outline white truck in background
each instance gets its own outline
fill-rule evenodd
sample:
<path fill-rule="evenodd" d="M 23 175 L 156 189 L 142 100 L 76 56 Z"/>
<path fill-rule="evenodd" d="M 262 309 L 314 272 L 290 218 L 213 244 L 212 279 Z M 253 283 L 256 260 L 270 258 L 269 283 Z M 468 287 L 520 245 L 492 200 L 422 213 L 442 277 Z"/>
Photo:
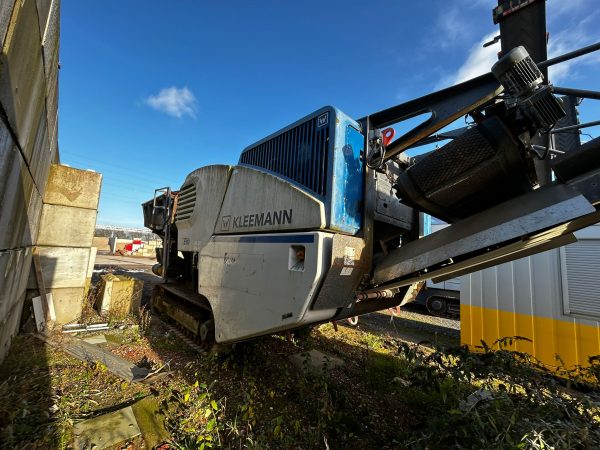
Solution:
<path fill-rule="evenodd" d="M 460 278 L 453 278 L 451 279 L 435 283 L 430 279 L 426 281 L 425 285 L 421 289 L 415 299 L 415 303 L 426 307 L 429 313 L 438 316 L 445 316 L 458 317 L 460 314 L 460 293 L 461 283 Z M 431 223 L 431 232 L 433 233 L 449 226 L 447 223 Z"/>
<path fill-rule="evenodd" d="M 415 300 L 415 303 L 425 306 L 429 313 L 438 316 L 445 316 L 458 317 L 460 314 L 460 279 L 456 278 L 437 283 L 427 280 L 425 285 L 421 289 Z"/>

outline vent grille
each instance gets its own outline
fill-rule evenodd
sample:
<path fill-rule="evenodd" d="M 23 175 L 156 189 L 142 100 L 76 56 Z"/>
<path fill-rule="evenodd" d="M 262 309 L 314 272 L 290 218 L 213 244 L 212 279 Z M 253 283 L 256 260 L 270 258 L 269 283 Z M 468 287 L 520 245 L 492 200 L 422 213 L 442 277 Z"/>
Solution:
<path fill-rule="evenodd" d="M 508 71 L 505 75 L 506 79 L 502 81 L 508 85 L 506 87 L 508 91 L 515 93 L 519 95 L 532 89 L 543 81 L 543 75 L 530 57 L 529 56 L 515 64 L 511 71 Z"/>
<path fill-rule="evenodd" d="M 600 239 L 582 239 L 581 241 L 572 244 L 565 247 L 567 274 L 568 279 L 567 283 L 568 295 L 568 313 L 581 314 L 598 318 L 600 315 L 600 298 L 598 294 L 600 287 Z"/>
<path fill-rule="evenodd" d="M 175 220 L 176 222 L 189 219 L 194 211 L 196 200 L 196 190 L 194 184 L 183 186 L 179 192 L 177 200 L 177 207 L 175 215 Z"/>
<path fill-rule="evenodd" d="M 240 163 L 268 170 L 298 183 L 319 196 L 326 196 L 329 137 L 329 125 L 318 128 L 317 123 L 318 117 L 314 118 L 282 133 L 265 142 L 245 150 L 240 157 Z"/>
<path fill-rule="evenodd" d="M 554 124 L 566 115 L 566 114 L 561 104 L 557 98 L 552 95 L 549 87 L 542 87 L 525 100 L 525 113 L 539 128 L 546 128 Z"/>

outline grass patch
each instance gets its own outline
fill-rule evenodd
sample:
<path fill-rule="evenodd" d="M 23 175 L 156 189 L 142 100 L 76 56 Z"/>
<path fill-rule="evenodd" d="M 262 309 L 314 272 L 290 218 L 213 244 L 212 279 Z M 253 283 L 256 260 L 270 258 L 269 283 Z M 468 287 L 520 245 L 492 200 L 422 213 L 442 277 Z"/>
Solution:
<path fill-rule="evenodd" d="M 190 352 L 176 336 L 170 336 L 157 320 L 144 334 L 122 333 L 123 339 L 108 339 L 115 352 L 137 361 L 143 354 L 156 365 L 168 364 L 174 374 L 152 386 L 130 385 L 112 376 L 102 365 L 84 364 L 30 337 L 18 337 L 0 372 L 0 441 L 3 447 L 67 448 L 71 444 L 73 422 L 91 417 L 119 404 L 146 397 L 133 407 L 142 428 L 155 429 L 164 425 L 164 432 L 147 436 L 146 449 L 166 439 L 175 448 L 327 448 L 333 449 L 438 448 L 600 448 L 600 390 L 597 365 L 564 372 L 561 379 L 542 369 L 524 354 L 483 346 L 481 353 L 473 353 L 463 348 L 430 349 L 342 326 L 337 334 L 330 325 L 320 326 L 303 339 L 287 340 L 280 336 L 268 337 L 239 345 L 226 354 L 203 356 Z M 314 348 L 344 359 L 345 365 L 315 376 L 304 373 L 290 363 L 288 356 Z"/>
<path fill-rule="evenodd" d="M 398 386 L 402 387 L 405 383 L 404 377 L 410 374 L 411 368 L 409 364 L 403 359 L 394 357 L 387 354 L 373 353 L 367 360 L 365 366 L 365 379 L 370 387 L 380 390 L 386 390 Z"/>

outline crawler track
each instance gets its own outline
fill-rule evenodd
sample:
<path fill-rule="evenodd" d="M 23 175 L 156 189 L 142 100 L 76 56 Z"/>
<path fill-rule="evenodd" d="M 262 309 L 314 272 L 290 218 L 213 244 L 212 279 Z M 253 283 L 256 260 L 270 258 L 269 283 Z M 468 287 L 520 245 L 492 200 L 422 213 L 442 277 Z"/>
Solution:
<path fill-rule="evenodd" d="M 195 293 L 191 293 L 176 285 L 169 285 L 161 284 L 155 286 L 151 302 L 153 312 L 161 317 L 174 331 L 180 337 L 193 348 L 204 352 L 209 351 L 215 347 L 214 326 L 212 311 L 208 302 L 205 298 Z"/>
<path fill-rule="evenodd" d="M 167 320 L 167 321 L 163 320 L 163 322 L 171 332 L 175 335 L 189 347 L 193 350 L 200 354 L 204 355 L 208 353 L 206 349 L 193 340 L 191 337 Z"/>

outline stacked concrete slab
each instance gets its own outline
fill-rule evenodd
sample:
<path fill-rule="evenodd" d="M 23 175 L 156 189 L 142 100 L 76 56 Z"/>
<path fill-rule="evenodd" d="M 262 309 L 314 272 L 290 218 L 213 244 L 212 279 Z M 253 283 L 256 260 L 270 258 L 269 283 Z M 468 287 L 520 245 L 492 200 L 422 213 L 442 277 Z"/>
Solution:
<path fill-rule="evenodd" d="M 57 101 L 58 97 L 59 13 L 60 0 L 1 0 L 0 5 L 0 246 L 0 360 L 3 359 L 13 337 L 18 330 L 31 264 L 33 247 L 37 242 L 43 199 L 51 163 L 58 161 Z"/>
<path fill-rule="evenodd" d="M 97 249 L 92 246 L 102 177 L 99 173 L 53 164 L 51 168 L 45 191 L 36 249 L 39 254 L 45 289 L 52 294 L 57 323 L 62 324 L 75 320 L 81 315 L 83 303 L 90 280 Z"/>
<path fill-rule="evenodd" d="M 138 315 L 140 310 L 143 291 L 143 281 L 130 277 L 122 275 L 107 274 L 101 277 L 100 295 L 98 296 L 97 303 L 98 308 L 102 315 L 107 317 L 112 320 L 122 320 L 131 315 Z"/>

